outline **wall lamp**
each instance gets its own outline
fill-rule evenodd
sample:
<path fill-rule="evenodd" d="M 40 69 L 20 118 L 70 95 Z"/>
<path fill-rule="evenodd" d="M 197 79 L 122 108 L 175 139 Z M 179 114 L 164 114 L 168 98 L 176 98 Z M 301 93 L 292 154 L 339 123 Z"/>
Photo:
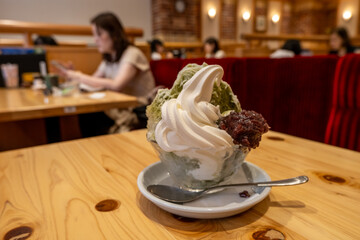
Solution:
<path fill-rule="evenodd" d="M 216 15 L 216 9 L 214 8 L 210 8 L 208 11 L 208 15 L 210 19 L 214 19 Z"/>
<path fill-rule="evenodd" d="M 244 22 L 248 22 L 251 16 L 250 12 L 249 11 L 245 11 L 242 15 L 242 19 Z"/>
<path fill-rule="evenodd" d="M 342 17 L 345 21 L 349 21 L 352 17 L 352 12 L 348 10 L 347 10 L 343 12 Z"/>
<path fill-rule="evenodd" d="M 272 17 L 272 19 L 271 19 L 274 24 L 278 23 L 280 19 L 280 16 L 278 14 L 274 14 Z"/>

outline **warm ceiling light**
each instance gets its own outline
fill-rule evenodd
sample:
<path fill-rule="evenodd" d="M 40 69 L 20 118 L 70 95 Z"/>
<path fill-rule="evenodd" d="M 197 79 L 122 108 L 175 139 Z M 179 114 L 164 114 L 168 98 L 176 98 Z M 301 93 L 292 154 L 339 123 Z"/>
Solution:
<path fill-rule="evenodd" d="M 213 19 L 214 17 L 215 19 L 216 13 L 216 9 L 215 8 L 211 8 L 208 10 L 208 14 L 209 18 Z"/>
<path fill-rule="evenodd" d="M 242 16 L 243 21 L 247 22 L 250 18 L 251 16 L 250 12 L 249 11 L 245 11 Z"/>
<path fill-rule="evenodd" d="M 345 21 L 349 21 L 352 17 L 352 12 L 347 10 L 348 11 L 344 11 L 342 16 Z"/>
<path fill-rule="evenodd" d="M 274 14 L 272 17 L 272 22 L 275 23 L 279 22 L 280 18 L 281 17 L 277 14 Z"/>

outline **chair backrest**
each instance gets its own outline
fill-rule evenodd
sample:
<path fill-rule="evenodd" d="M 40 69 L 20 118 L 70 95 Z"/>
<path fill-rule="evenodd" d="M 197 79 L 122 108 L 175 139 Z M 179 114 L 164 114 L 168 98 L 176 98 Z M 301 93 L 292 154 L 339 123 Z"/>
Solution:
<path fill-rule="evenodd" d="M 182 63 L 181 59 L 167 59 L 165 60 L 151 61 L 150 64 L 152 73 L 155 79 L 156 85 L 159 86 L 159 85 L 163 86 L 167 88 L 171 88 L 173 84 L 177 77 L 178 73 L 181 69 Z"/>
<path fill-rule="evenodd" d="M 349 54 L 339 60 L 336 68 L 333 89 L 332 107 L 326 131 L 325 141 L 326 143 L 355 150 L 360 151 L 360 54 Z"/>

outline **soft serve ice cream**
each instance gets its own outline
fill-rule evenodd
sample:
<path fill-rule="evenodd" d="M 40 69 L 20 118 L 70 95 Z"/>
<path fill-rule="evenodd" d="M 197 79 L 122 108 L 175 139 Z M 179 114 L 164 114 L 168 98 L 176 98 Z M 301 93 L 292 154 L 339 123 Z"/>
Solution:
<path fill-rule="evenodd" d="M 161 108 L 162 118 L 157 125 L 155 131 L 155 139 L 161 149 L 168 152 L 172 152 L 177 155 L 199 160 L 201 167 L 192 172 L 194 177 L 200 180 L 211 179 L 215 173 L 219 166 L 219 161 L 233 154 L 233 140 L 227 132 L 218 128 L 216 122 L 221 116 L 219 106 L 215 106 L 210 103 L 214 84 L 219 85 L 223 75 L 223 71 L 221 67 L 216 65 L 212 65 L 204 67 L 200 70 L 188 81 L 184 85 L 182 90 L 176 99 L 171 99 L 163 104 Z"/>
<path fill-rule="evenodd" d="M 235 137 L 241 137 L 241 143 L 246 143 L 242 135 L 245 131 L 238 131 L 232 127 L 239 125 L 233 122 L 234 116 L 240 116 L 241 112 L 240 103 L 228 84 L 222 81 L 223 69 L 217 65 L 204 65 L 188 64 L 179 74 L 172 88 L 160 90 L 153 102 L 147 109 L 148 121 L 148 139 L 152 142 L 156 142 L 156 147 L 159 151 L 161 160 L 167 167 L 171 175 L 182 179 L 189 185 L 203 186 L 203 183 L 217 183 L 230 176 L 236 169 L 235 165 L 243 160 L 250 146 L 240 146 Z M 230 121 L 233 125 L 228 124 Z"/>

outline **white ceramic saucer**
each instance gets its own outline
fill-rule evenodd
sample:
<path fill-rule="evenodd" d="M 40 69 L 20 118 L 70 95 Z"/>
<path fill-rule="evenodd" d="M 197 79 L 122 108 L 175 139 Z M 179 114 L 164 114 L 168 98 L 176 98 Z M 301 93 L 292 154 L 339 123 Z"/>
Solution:
<path fill-rule="evenodd" d="M 195 201 L 183 204 L 178 204 L 167 202 L 156 197 L 146 190 L 148 185 L 155 184 L 174 185 L 174 183 L 166 170 L 160 162 L 157 162 L 145 168 L 139 175 L 137 180 L 138 188 L 145 197 L 159 207 L 171 213 L 185 217 L 203 219 L 210 219 L 228 217 L 245 211 L 263 200 L 269 193 L 271 189 L 270 187 L 265 188 L 261 187 L 239 187 L 226 189 L 220 192 L 205 196 Z M 254 182 L 271 180 L 267 173 L 256 165 L 248 162 L 244 162 L 236 175 L 231 179 L 230 183 Z M 247 198 L 240 197 L 239 193 L 246 190 L 251 196 Z"/>

